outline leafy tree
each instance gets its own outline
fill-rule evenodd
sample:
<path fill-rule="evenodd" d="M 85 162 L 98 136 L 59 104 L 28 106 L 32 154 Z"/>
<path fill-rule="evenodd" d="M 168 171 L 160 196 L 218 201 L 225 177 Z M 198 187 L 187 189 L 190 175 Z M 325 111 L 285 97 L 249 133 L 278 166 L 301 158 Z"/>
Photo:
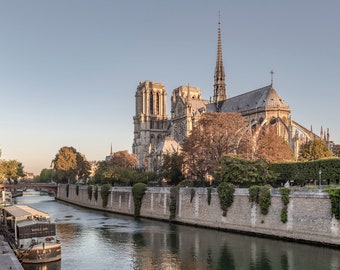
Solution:
<path fill-rule="evenodd" d="M 312 140 L 303 145 L 302 146 L 300 150 L 299 156 L 299 160 L 303 161 L 307 161 L 316 160 L 324 158 L 333 157 L 333 154 L 329 149 L 326 143 L 322 140 Z"/>
<path fill-rule="evenodd" d="M 217 165 L 221 157 L 227 154 L 232 154 L 244 156 L 250 156 L 250 136 L 249 136 L 247 124 L 241 114 L 235 113 L 205 113 L 198 122 L 196 127 L 194 127 L 191 133 L 184 142 L 182 156 L 183 156 L 184 170 L 189 175 L 195 176 L 203 182 L 204 178 L 207 173 L 212 174 Z"/>
<path fill-rule="evenodd" d="M 17 183 L 18 179 L 25 176 L 23 169 L 24 168 L 22 164 L 22 163 L 19 162 L 15 160 L 0 160 L 0 183 L 4 183 L 6 181 Z"/>
<path fill-rule="evenodd" d="M 269 164 L 265 160 L 261 159 L 255 161 L 243 159 L 243 158 L 235 156 L 226 156 L 221 158 L 220 162 L 215 174 L 215 178 L 220 182 L 227 182 L 232 183 L 239 186 L 248 187 L 255 184 L 262 184 L 266 183 L 270 179 L 275 179 L 276 175 L 271 171 L 269 169 Z"/>
<path fill-rule="evenodd" d="M 137 156 L 134 154 L 129 154 L 127 150 L 123 150 L 125 151 L 119 151 L 114 153 L 109 163 L 114 166 L 117 167 L 132 169 L 136 168 L 137 164 Z"/>
<path fill-rule="evenodd" d="M 270 162 L 286 161 L 290 161 L 294 160 L 294 156 L 290 147 L 287 142 L 285 142 L 283 138 L 278 135 L 274 126 L 265 126 L 261 131 L 256 142 L 255 146 L 254 159 L 264 159 Z"/>
<path fill-rule="evenodd" d="M 160 175 L 164 178 L 168 180 L 169 180 L 169 184 L 174 185 L 178 184 L 179 182 L 183 180 L 182 167 L 182 157 L 176 152 L 172 154 L 167 154 L 163 156 L 163 161 L 162 165 L 160 169 Z"/>
<path fill-rule="evenodd" d="M 337 145 L 333 145 L 332 151 L 334 155 L 334 156 L 339 157 L 340 157 L 340 145 L 339 144 Z M 1 157 L 1 152 L 0 155 Z"/>
<path fill-rule="evenodd" d="M 55 180 L 56 174 L 55 170 L 53 169 L 49 169 L 45 168 L 41 171 L 38 181 L 41 182 L 52 182 L 50 181 Z"/>
<path fill-rule="evenodd" d="M 56 171 L 57 177 L 61 182 L 65 182 L 69 183 L 76 180 L 80 177 L 87 177 L 89 174 L 89 170 L 90 166 L 85 157 L 81 154 L 77 152 L 75 148 L 71 147 L 63 146 L 58 152 L 55 157 L 55 158 L 52 162 L 53 169 Z"/>

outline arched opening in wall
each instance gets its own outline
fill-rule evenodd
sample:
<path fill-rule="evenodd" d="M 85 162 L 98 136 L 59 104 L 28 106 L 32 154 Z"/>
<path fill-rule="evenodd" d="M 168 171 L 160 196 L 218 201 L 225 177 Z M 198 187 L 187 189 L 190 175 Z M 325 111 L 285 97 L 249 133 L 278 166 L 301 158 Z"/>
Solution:
<path fill-rule="evenodd" d="M 157 137 L 157 143 L 160 143 L 162 140 L 162 135 L 159 134 Z"/>
<path fill-rule="evenodd" d="M 160 94 L 158 93 L 156 93 L 156 105 L 155 103 L 156 110 L 156 114 L 159 114 L 160 112 Z"/>
<path fill-rule="evenodd" d="M 277 118 L 272 118 L 270 121 L 270 125 L 274 125 L 277 124 L 277 120 L 278 122 Z"/>
<path fill-rule="evenodd" d="M 150 114 L 153 115 L 154 113 L 154 103 L 153 94 L 151 91 L 150 96 L 149 104 L 150 110 Z"/>

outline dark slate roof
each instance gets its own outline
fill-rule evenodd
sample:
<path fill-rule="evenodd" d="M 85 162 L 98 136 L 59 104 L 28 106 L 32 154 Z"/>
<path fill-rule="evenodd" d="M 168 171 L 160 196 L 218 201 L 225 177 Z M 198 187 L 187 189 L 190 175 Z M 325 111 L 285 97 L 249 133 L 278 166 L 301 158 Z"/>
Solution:
<path fill-rule="evenodd" d="M 240 113 L 252 110 L 256 110 L 262 108 L 278 108 L 285 109 L 289 110 L 289 106 L 285 103 L 283 99 L 280 97 L 272 86 L 273 85 L 269 85 L 262 88 L 257 89 L 225 100 L 219 103 L 220 108 L 219 112 L 238 112 Z M 216 103 L 212 103 L 207 105 L 207 112 L 216 112 Z"/>

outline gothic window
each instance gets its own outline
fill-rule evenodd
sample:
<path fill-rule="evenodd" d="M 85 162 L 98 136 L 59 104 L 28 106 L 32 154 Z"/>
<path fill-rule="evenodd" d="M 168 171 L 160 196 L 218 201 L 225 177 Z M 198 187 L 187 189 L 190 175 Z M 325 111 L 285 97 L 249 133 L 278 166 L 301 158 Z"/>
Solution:
<path fill-rule="evenodd" d="M 156 114 L 159 114 L 160 112 L 160 96 L 158 92 L 156 95 L 156 105 L 155 103 L 156 107 Z"/>
<path fill-rule="evenodd" d="M 154 113 L 154 105 L 153 94 L 151 91 L 150 96 L 150 103 L 149 101 L 150 105 L 150 114 L 153 115 Z"/>

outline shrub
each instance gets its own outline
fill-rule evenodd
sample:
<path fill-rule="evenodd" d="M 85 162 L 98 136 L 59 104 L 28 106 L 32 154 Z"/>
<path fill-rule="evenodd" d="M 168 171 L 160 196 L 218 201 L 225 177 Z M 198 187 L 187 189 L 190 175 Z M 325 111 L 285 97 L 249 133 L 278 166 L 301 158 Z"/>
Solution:
<path fill-rule="evenodd" d="M 140 215 L 140 211 L 142 203 L 142 200 L 146 190 L 147 190 L 147 185 L 143 183 L 136 183 L 132 188 L 132 192 L 134 203 L 134 215 L 135 217 L 139 217 Z"/>
<path fill-rule="evenodd" d="M 263 215 L 267 215 L 269 211 L 269 208 L 271 204 L 271 196 L 270 191 L 271 187 L 270 185 L 266 185 L 262 187 L 261 188 L 259 192 L 259 203 L 261 211 L 261 212 Z"/>
<path fill-rule="evenodd" d="M 93 189 L 92 185 L 88 185 L 87 189 L 88 195 L 89 200 L 92 200 Z"/>
<path fill-rule="evenodd" d="M 195 195 L 195 189 L 193 188 L 192 187 L 191 192 L 190 203 L 191 203 Z"/>
<path fill-rule="evenodd" d="M 254 186 L 249 187 L 248 192 L 249 190 L 249 201 L 253 203 L 259 204 L 259 192 L 261 187 L 257 185 L 252 185 Z"/>
<path fill-rule="evenodd" d="M 219 195 L 220 203 L 221 210 L 223 211 L 223 216 L 225 217 L 227 213 L 227 209 L 232 205 L 234 196 L 235 187 L 234 185 L 229 183 L 224 182 L 220 184 L 217 189 Z"/>
<path fill-rule="evenodd" d="M 288 188 L 282 188 L 281 187 L 280 192 L 282 196 L 282 201 L 284 205 L 281 211 L 281 220 L 284 224 L 285 223 L 288 221 L 288 215 L 287 217 L 288 209 L 289 199 L 290 189 Z"/>
<path fill-rule="evenodd" d="M 340 218 L 340 188 L 334 188 L 332 189 L 327 189 L 328 194 L 331 201 L 331 211 L 332 213 L 338 221 Z"/>
<path fill-rule="evenodd" d="M 270 185 L 260 186 L 255 185 L 250 187 L 249 188 L 249 201 L 253 203 L 259 204 L 261 211 L 262 214 L 264 215 L 268 214 L 268 211 L 271 204 L 271 198 L 270 191 L 271 187 Z"/>
<path fill-rule="evenodd" d="M 106 208 L 108 201 L 108 197 L 111 186 L 110 184 L 106 184 L 102 186 L 101 189 L 100 194 L 101 192 L 102 204 L 103 208 Z"/>

